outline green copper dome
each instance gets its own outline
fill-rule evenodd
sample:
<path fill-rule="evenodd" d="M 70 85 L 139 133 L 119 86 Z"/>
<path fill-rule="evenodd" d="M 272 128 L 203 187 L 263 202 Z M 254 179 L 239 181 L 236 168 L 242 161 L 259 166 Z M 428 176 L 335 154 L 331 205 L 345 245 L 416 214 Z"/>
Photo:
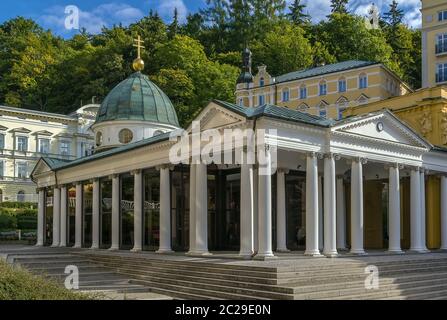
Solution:
<path fill-rule="evenodd" d="M 96 123 L 117 120 L 124 120 L 147 121 L 160 123 L 180 127 L 175 109 L 171 101 L 161 89 L 140 72 L 136 72 L 116 86 L 107 96 L 101 105 L 97 116 Z"/>

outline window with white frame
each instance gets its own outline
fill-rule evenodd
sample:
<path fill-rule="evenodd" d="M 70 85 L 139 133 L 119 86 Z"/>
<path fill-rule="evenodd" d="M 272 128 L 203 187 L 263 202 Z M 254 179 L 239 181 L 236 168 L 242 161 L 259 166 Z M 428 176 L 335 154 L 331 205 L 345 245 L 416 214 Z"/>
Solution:
<path fill-rule="evenodd" d="M 60 154 L 62 155 L 66 155 L 64 156 L 70 155 L 70 142 L 66 141 L 61 141 L 60 144 Z"/>
<path fill-rule="evenodd" d="M 283 89 L 282 92 L 282 101 L 284 102 L 288 102 L 290 99 L 290 91 L 287 87 L 287 89 Z"/>
<path fill-rule="evenodd" d="M 28 166 L 26 162 L 19 162 L 17 165 L 17 178 L 21 179 L 25 179 L 28 178 Z"/>
<path fill-rule="evenodd" d="M 439 83 L 443 82 L 447 82 L 447 63 L 441 63 L 437 65 L 436 82 Z"/>
<path fill-rule="evenodd" d="M 28 137 L 22 136 L 18 136 L 16 142 L 17 143 L 16 148 L 17 151 L 25 152 L 28 151 Z"/>
<path fill-rule="evenodd" d="M 438 21 L 446 21 L 447 19 L 447 10 L 442 10 L 444 11 L 439 11 L 438 14 Z"/>
<path fill-rule="evenodd" d="M 38 149 L 39 153 L 47 154 L 50 153 L 50 140 L 46 138 L 42 138 L 38 140 Z"/>
<path fill-rule="evenodd" d="M 364 89 L 368 87 L 368 79 L 366 74 L 361 74 L 359 77 L 359 89 Z"/>
<path fill-rule="evenodd" d="M 341 94 L 341 92 L 346 92 L 347 88 L 347 84 L 346 79 L 342 78 L 340 80 L 339 78 L 338 85 L 338 90 Z"/>
<path fill-rule="evenodd" d="M 4 134 L 0 134 L 0 150 L 5 149 L 5 136 Z"/>
<path fill-rule="evenodd" d="M 265 80 L 262 76 L 260 79 L 260 80 L 259 84 L 260 82 L 259 86 L 262 87 L 265 85 Z"/>
<path fill-rule="evenodd" d="M 327 116 L 327 103 L 326 103 L 323 101 L 319 103 L 317 107 L 318 113 L 319 116 L 323 118 L 326 118 Z"/>
<path fill-rule="evenodd" d="M 343 113 L 347 108 L 349 103 L 347 99 L 343 97 L 337 101 L 337 106 L 338 120 L 342 119 L 343 117 Z"/>
<path fill-rule="evenodd" d="M 304 85 L 303 84 L 300 88 L 300 99 L 307 99 L 307 87 Z"/>
<path fill-rule="evenodd" d="M 261 106 L 265 104 L 265 95 L 260 95 L 259 98 L 259 106 Z"/>
<path fill-rule="evenodd" d="M 319 95 L 322 96 L 327 94 L 327 85 L 326 80 L 325 82 L 324 80 L 320 82 L 319 87 Z"/>
<path fill-rule="evenodd" d="M 438 34 L 437 37 L 436 50 L 436 54 L 445 53 L 447 52 L 447 33 L 443 33 L 445 34 Z"/>

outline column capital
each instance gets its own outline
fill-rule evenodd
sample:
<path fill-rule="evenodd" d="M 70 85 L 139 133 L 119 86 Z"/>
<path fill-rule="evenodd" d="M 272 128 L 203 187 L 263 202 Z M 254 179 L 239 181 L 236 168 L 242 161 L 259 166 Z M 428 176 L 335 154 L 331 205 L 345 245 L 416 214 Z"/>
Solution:
<path fill-rule="evenodd" d="M 119 174 L 112 174 L 107 177 L 110 179 L 118 178 L 119 176 Z"/>
<path fill-rule="evenodd" d="M 160 165 L 155 167 L 157 171 L 158 170 L 159 171 L 163 169 L 170 169 L 168 170 L 173 171 L 175 167 L 176 166 L 174 166 L 170 164 L 162 164 L 164 165 Z"/>
<path fill-rule="evenodd" d="M 341 155 L 336 153 L 329 152 L 324 154 L 324 158 L 330 159 L 332 158 L 336 161 L 342 160 L 341 159 Z"/>
<path fill-rule="evenodd" d="M 290 170 L 286 168 L 278 168 L 277 171 L 278 173 L 282 173 L 287 174 L 291 171 Z"/>
<path fill-rule="evenodd" d="M 353 162 L 357 162 L 363 165 L 367 164 L 368 163 L 368 159 L 363 157 L 355 157 L 351 159 L 351 163 Z"/>
<path fill-rule="evenodd" d="M 143 172 L 142 171 L 141 169 L 137 169 L 135 170 L 130 171 L 130 174 L 134 176 Z"/>
<path fill-rule="evenodd" d="M 384 165 L 384 168 L 387 170 L 391 168 L 402 170 L 406 167 L 405 166 L 401 164 L 397 163 L 388 163 Z"/>

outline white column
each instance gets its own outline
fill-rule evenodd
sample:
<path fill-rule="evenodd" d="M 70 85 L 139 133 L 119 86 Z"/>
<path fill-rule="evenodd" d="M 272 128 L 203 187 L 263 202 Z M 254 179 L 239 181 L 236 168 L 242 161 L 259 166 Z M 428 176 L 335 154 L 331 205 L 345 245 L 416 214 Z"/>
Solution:
<path fill-rule="evenodd" d="M 323 250 L 324 244 L 324 211 L 323 190 L 323 177 L 319 175 L 318 180 L 318 246 L 321 251 Z"/>
<path fill-rule="evenodd" d="M 196 202 L 195 206 L 196 212 L 196 237 L 195 254 L 204 255 L 209 254 L 208 249 L 208 203 L 207 180 L 207 165 L 202 163 L 196 164 Z"/>
<path fill-rule="evenodd" d="M 100 231 L 100 202 L 101 204 L 100 197 L 100 183 L 99 179 L 94 179 L 93 182 L 93 187 L 92 210 L 92 244 L 91 249 L 99 249 L 100 239 L 99 233 Z"/>
<path fill-rule="evenodd" d="M 60 219 L 61 199 L 61 195 L 60 188 L 56 187 L 55 187 L 53 191 L 53 195 L 54 199 L 53 204 L 53 238 L 52 247 L 59 247 L 60 243 Z"/>
<path fill-rule="evenodd" d="M 284 169 L 277 169 L 277 206 L 276 215 L 277 221 L 276 219 L 277 235 L 276 234 L 277 242 L 277 247 L 276 252 L 285 252 L 289 251 L 286 244 L 286 201 L 285 196 L 286 198 L 285 189 L 285 173 L 286 173 Z"/>
<path fill-rule="evenodd" d="M 111 238 L 111 246 L 109 250 L 119 250 L 120 244 L 120 212 L 121 208 L 120 181 L 120 175 L 112 175 L 112 214 L 111 229 L 112 233 Z"/>
<path fill-rule="evenodd" d="M 306 181 L 306 248 L 305 255 L 316 256 L 320 256 L 319 243 L 319 190 L 318 186 L 319 182 L 318 173 L 318 160 L 315 154 L 312 153 L 307 156 Z"/>
<path fill-rule="evenodd" d="M 337 200 L 336 198 L 337 206 L 337 213 L 336 211 L 337 219 L 337 229 L 336 233 L 337 239 L 337 248 L 340 250 L 346 250 L 346 203 L 344 181 L 343 177 L 339 177 L 337 180 Z"/>
<path fill-rule="evenodd" d="M 38 205 L 37 236 L 37 241 L 36 246 L 43 246 L 44 244 L 45 232 L 45 209 L 46 204 L 45 201 L 45 190 L 43 189 L 39 189 L 38 194 Z"/>
<path fill-rule="evenodd" d="M 411 210 L 410 214 L 411 234 L 411 243 L 410 250 L 419 252 L 423 251 L 421 244 L 422 237 L 420 223 L 421 225 L 421 197 L 420 176 L 419 169 L 411 170 L 411 205 L 410 203 Z"/>
<path fill-rule="evenodd" d="M 254 238 L 253 209 L 254 205 L 253 192 L 253 166 L 244 162 L 241 166 L 241 201 L 240 224 L 240 251 L 239 256 L 250 257 L 254 254 Z M 247 159 L 246 155 L 243 159 Z"/>
<path fill-rule="evenodd" d="M 190 208 L 189 213 L 189 250 L 188 254 L 194 254 L 196 241 L 196 210 L 195 206 L 196 200 L 196 165 L 191 162 L 190 169 L 190 181 L 189 204 Z"/>
<path fill-rule="evenodd" d="M 253 251 L 255 255 L 258 251 L 259 240 L 258 235 L 259 228 L 258 223 L 259 212 L 258 207 L 259 209 L 259 203 L 258 190 L 259 180 L 258 169 L 254 168 L 253 173 Z"/>
<path fill-rule="evenodd" d="M 271 208 L 272 210 L 271 187 L 271 156 L 269 148 L 267 146 L 265 153 L 265 164 L 259 164 L 258 173 L 259 178 L 258 187 L 258 196 L 259 200 L 258 205 L 258 252 L 254 259 L 260 259 L 262 260 L 274 257 L 272 250 L 272 215 Z"/>
<path fill-rule="evenodd" d="M 442 176 L 441 179 L 441 250 L 447 250 L 447 176 Z"/>
<path fill-rule="evenodd" d="M 401 246 L 401 223 L 400 190 L 400 176 L 399 169 L 398 165 L 394 165 L 389 167 L 389 235 L 389 252 L 398 253 L 402 253 Z"/>
<path fill-rule="evenodd" d="M 352 161 L 351 178 L 351 250 L 350 252 L 354 254 L 365 254 L 364 247 L 364 219 L 363 196 L 363 165 L 361 159 L 356 159 Z"/>
<path fill-rule="evenodd" d="M 67 210 L 68 206 L 67 201 L 67 190 L 66 186 L 62 186 L 61 189 L 61 199 L 60 220 L 60 247 L 66 247 L 67 245 Z"/>
<path fill-rule="evenodd" d="M 74 248 L 81 248 L 82 246 L 82 222 L 83 194 L 83 185 L 80 181 L 76 185 L 76 197 L 75 218 L 75 241 Z"/>
<path fill-rule="evenodd" d="M 421 224 L 421 247 L 422 247 L 424 251 L 428 251 L 426 244 L 426 197 L 425 170 L 421 169 L 420 173 L 421 199 L 421 218 L 420 216 Z"/>
<path fill-rule="evenodd" d="M 143 175 L 141 170 L 137 170 L 133 172 L 134 178 L 134 246 L 131 252 L 138 252 L 142 251 L 143 241 Z"/>
<path fill-rule="evenodd" d="M 337 255 L 336 242 L 336 189 L 335 162 L 334 155 L 330 154 L 326 154 L 324 161 L 324 247 L 323 254 L 329 257 L 333 257 Z"/>
<path fill-rule="evenodd" d="M 162 166 L 160 169 L 160 245 L 159 249 L 156 253 L 168 253 L 172 252 L 171 245 L 171 225 L 170 188 L 170 172 L 168 166 Z"/>

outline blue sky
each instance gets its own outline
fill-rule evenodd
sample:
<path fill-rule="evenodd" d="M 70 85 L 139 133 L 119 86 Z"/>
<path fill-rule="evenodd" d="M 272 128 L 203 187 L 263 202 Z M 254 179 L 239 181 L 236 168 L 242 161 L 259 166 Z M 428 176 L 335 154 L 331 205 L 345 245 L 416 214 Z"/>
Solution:
<path fill-rule="evenodd" d="M 19 15 L 35 19 L 44 27 L 53 30 L 56 34 L 66 37 L 70 36 L 75 32 L 66 30 L 64 22 L 66 18 L 65 9 L 67 5 L 76 5 L 80 11 L 80 26 L 85 28 L 92 33 L 98 33 L 103 25 L 108 26 L 119 23 L 126 25 L 138 20 L 148 13 L 150 9 L 157 10 L 166 21 L 171 21 L 173 9 L 177 7 L 179 11 L 180 19 L 184 21 L 188 13 L 192 13 L 204 6 L 205 0 L 72 0 L 68 1 L 54 0 L 12 0 L 7 1 L 0 1 L 0 23 L 4 21 Z M 420 0 L 398 0 L 405 13 L 405 22 L 411 26 L 416 28 L 420 27 Z M 330 0 L 302 0 L 308 5 L 307 9 L 315 22 L 324 19 L 330 10 Z M 383 11 L 386 10 L 391 0 L 350 0 L 350 10 L 361 15 L 365 13 L 368 6 L 373 2 Z"/>

